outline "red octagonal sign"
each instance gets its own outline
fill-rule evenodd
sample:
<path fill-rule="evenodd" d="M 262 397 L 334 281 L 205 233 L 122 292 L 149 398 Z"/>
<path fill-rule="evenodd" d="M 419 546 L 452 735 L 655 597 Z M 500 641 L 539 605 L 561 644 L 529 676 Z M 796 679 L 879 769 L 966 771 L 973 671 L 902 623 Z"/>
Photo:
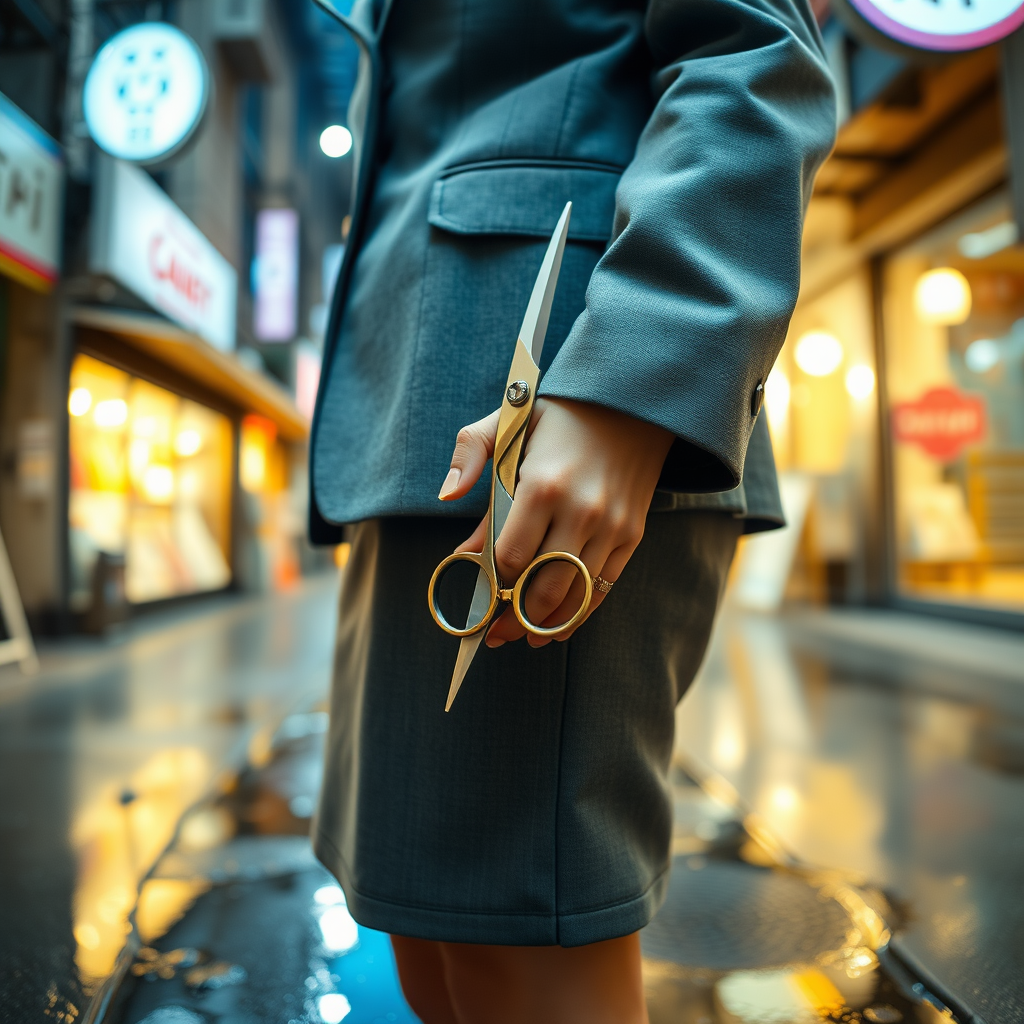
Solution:
<path fill-rule="evenodd" d="M 979 396 L 962 394 L 951 387 L 932 388 L 916 401 L 901 403 L 894 406 L 892 412 L 893 433 L 896 440 L 917 445 L 933 456 L 948 462 L 956 457 L 965 446 L 982 440 L 986 430 L 986 413 L 984 399 Z"/>

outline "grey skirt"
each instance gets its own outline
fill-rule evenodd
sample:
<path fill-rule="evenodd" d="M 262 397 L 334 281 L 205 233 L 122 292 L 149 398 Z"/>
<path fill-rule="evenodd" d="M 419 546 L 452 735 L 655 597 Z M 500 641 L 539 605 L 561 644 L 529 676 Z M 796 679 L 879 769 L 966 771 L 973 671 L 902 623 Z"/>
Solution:
<path fill-rule="evenodd" d="M 426 588 L 434 566 L 473 530 L 469 520 L 407 518 L 366 521 L 351 528 L 352 554 L 343 575 L 324 784 L 314 827 L 315 852 L 341 883 L 357 922 L 390 933 L 441 941 L 521 945 L 580 945 L 632 933 L 652 919 L 664 896 L 670 860 L 672 808 L 667 777 L 673 744 L 674 710 L 700 666 L 742 522 L 721 512 L 673 512 L 649 515 L 645 537 L 608 598 L 570 641 L 534 650 L 523 641 L 480 651 L 449 714 L 443 709 L 459 642 L 436 627 L 427 610 Z"/>

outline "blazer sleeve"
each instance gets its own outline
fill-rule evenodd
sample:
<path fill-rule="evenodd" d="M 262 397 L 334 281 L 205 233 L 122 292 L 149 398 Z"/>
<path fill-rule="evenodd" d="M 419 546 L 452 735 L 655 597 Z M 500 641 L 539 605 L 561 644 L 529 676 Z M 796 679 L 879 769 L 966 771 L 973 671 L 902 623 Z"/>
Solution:
<path fill-rule="evenodd" d="M 753 393 L 767 376 L 782 345 L 798 293 L 802 223 L 815 173 L 834 142 L 836 123 L 834 91 L 816 25 L 805 0 L 652 0 L 646 12 L 645 31 L 656 63 L 655 106 L 617 190 L 612 240 L 592 274 L 583 311 L 544 377 L 540 393 L 601 404 L 663 426 L 677 435 L 660 484 L 671 490 L 698 492 L 726 490 L 738 485 L 757 408 Z"/>

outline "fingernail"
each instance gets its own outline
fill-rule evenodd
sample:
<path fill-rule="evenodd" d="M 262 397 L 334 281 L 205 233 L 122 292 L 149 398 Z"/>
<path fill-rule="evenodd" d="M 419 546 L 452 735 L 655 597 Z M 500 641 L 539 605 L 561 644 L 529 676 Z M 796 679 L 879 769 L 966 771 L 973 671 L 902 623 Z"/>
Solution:
<path fill-rule="evenodd" d="M 496 639 L 489 639 L 485 641 L 487 647 L 494 649 L 499 647 L 505 644 L 506 640 L 494 638 Z"/>
<path fill-rule="evenodd" d="M 438 496 L 440 500 L 445 500 L 457 488 L 461 475 L 461 470 L 455 467 L 452 467 L 445 479 Z"/>

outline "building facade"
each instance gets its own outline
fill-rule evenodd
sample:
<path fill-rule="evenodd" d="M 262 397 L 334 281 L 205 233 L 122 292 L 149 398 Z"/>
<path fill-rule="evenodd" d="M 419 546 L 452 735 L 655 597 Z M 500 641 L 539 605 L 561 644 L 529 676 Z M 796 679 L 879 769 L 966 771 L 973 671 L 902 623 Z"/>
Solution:
<path fill-rule="evenodd" d="M 317 141 L 326 125 L 343 123 L 357 54 L 351 42 L 313 5 L 257 0 L 178 0 L 163 3 L 53 0 L 27 5 L 1 0 L 0 5 L 0 152 L 0 185 L 14 214 L 0 226 L 0 525 L 23 603 L 37 630 L 96 628 L 134 606 L 232 587 L 258 589 L 286 585 L 318 559 L 304 543 L 306 439 L 308 394 L 315 381 L 326 282 L 323 271 L 340 244 L 349 191 L 349 160 L 325 157 Z M 195 127 L 180 145 L 155 159 L 138 158 L 131 145 L 171 120 L 169 103 L 195 84 L 163 50 L 124 32 L 153 25 L 178 28 L 194 51 L 205 91 Z M 89 106 L 102 102 L 100 124 L 124 126 L 125 151 L 97 134 Z M 105 59 L 119 77 L 105 94 L 89 73 Z"/>
<path fill-rule="evenodd" d="M 818 177 L 806 222 L 801 293 L 791 331 L 767 388 L 766 403 L 780 465 L 786 474 L 793 522 L 801 534 L 788 587 L 792 595 L 844 603 L 886 604 L 1018 627 L 1024 620 L 1024 255 L 1013 193 L 1024 171 L 1011 144 L 1024 93 L 1008 88 L 1021 44 L 1017 37 L 969 52 L 937 54 L 886 46 L 879 36 L 870 45 L 828 11 L 822 11 L 823 30 L 841 97 L 838 144 Z"/>

